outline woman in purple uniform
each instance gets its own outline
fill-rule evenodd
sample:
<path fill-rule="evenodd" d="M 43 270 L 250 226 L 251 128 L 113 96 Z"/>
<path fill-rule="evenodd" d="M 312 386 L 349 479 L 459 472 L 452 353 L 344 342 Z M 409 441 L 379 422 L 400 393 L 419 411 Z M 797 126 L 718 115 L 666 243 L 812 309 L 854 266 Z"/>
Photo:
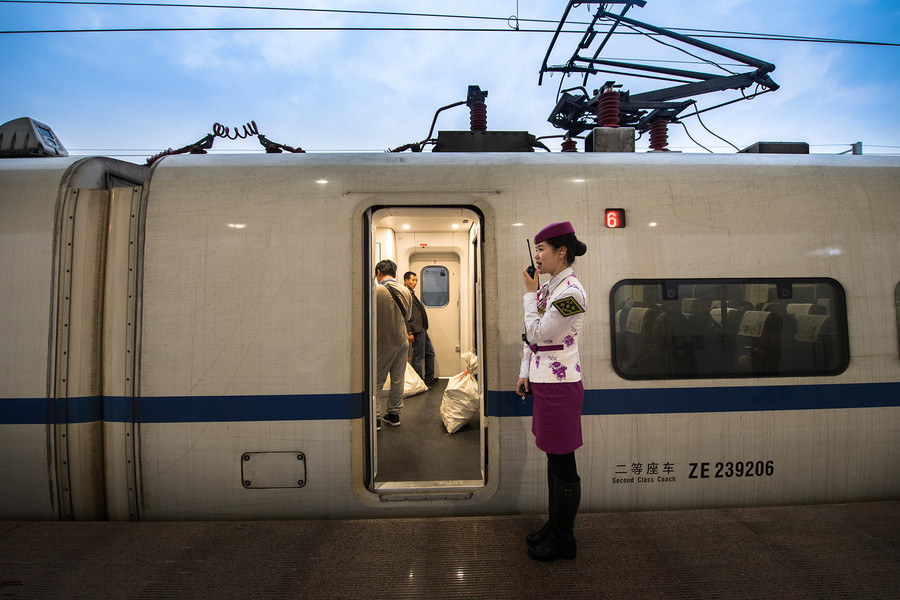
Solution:
<path fill-rule="evenodd" d="M 526 537 L 529 556 L 538 560 L 575 559 L 576 543 L 573 533 L 574 522 L 580 503 L 581 491 L 574 451 L 582 445 L 581 412 L 584 392 L 578 346 L 587 305 L 586 292 L 575 276 L 571 264 L 587 251 L 585 244 L 576 238 L 574 229 L 570 222 L 549 224 L 534 237 L 536 274 L 532 277 L 526 269 L 523 273 L 526 291 L 524 298 L 525 346 L 516 393 L 522 396 L 534 395 L 532 430 L 538 448 L 546 453 L 548 461 L 548 521 L 542 528 Z M 538 274 L 550 274 L 550 280 L 539 288 Z"/>

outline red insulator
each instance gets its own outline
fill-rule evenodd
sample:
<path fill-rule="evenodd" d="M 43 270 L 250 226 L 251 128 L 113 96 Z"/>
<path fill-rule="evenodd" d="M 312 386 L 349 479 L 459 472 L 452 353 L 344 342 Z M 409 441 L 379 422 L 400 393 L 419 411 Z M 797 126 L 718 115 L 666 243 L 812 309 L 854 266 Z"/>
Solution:
<path fill-rule="evenodd" d="M 619 93 L 609 89 L 601 94 L 598 103 L 598 126 L 603 127 L 618 127 L 620 115 L 619 110 Z"/>
<path fill-rule="evenodd" d="M 561 143 L 562 152 L 577 152 L 577 142 L 571 138 L 567 138 Z"/>
<path fill-rule="evenodd" d="M 650 125 L 650 139 L 649 146 L 652 151 L 667 151 L 668 136 L 667 135 L 667 128 L 669 121 L 665 119 L 656 119 Z"/>
<path fill-rule="evenodd" d="M 487 112 L 486 105 L 482 102 L 475 101 L 470 103 L 469 102 L 470 112 L 470 131 L 487 131 Z"/>

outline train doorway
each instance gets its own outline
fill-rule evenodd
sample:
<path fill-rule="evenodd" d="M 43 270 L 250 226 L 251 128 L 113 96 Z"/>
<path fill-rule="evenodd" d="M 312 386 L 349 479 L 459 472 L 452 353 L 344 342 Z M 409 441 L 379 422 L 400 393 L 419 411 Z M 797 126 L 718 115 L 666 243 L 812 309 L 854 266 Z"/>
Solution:
<path fill-rule="evenodd" d="M 474 209 L 463 207 L 396 207 L 374 208 L 367 213 L 369 263 L 367 269 L 369 300 L 367 423 L 369 434 L 369 489 L 386 499 L 467 497 L 484 486 L 486 421 L 483 417 L 485 387 L 474 366 L 483 347 L 482 322 L 482 216 Z M 418 282 L 413 291 L 424 308 L 428 323 L 427 335 L 433 349 L 434 381 L 426 381 L 432 370 L 426 363 L 421 377 L 408 365 L 399 427 L 383 421 L 379 431 L 376 406 L 381 394 L 382 410 L 386 407 L 390 379 L 378 389 L 378 321 L 375 308 L 375 265 L 382 260 L 391 260 L 397 267 L 396 281 L 403 286 L 406 274 L 413 274 Z M 473 413 L 464 423 L 448 409 Z"/>

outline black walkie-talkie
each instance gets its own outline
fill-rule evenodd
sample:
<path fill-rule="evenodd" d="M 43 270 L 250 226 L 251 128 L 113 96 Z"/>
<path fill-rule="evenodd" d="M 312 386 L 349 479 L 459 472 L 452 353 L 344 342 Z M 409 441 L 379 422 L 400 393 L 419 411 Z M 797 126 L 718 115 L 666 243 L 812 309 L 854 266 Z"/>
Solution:
<path fill-rule="evenodd" d="M 531 262 L 531 266 L 526 269 L 530 277 L 534 278 L 536 271 L 533 260 L 533 256 L 530 245 L 530 240 L 526 239 L 528 250 L 529 255 Z"/>

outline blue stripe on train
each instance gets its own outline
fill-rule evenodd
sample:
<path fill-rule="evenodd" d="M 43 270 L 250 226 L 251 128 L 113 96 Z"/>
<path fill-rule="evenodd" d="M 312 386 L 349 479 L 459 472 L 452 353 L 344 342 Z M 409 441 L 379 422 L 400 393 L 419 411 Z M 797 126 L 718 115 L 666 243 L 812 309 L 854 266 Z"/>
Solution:
<path fill-rule="evenodd" d="M 134 404 L 135 421 L 146 423 L 178 422 L 237 421 L 263 421 L 353 419 L 363 417 L 362 393 L 350 394 L 326 394 L 314 395 L 181 397 L 143 398 Z"/>
<path fill-rule="evenodd" d="M 44 399 L 0 399 L 0 424 L 18 424 L 75 423 L 96 421 L 157 423 L 192 422 L 319 420 L 342 420 L 362 418 L 364 414 L 364 395 L 360 393 L 345 394 L 169 397 L 132 399 L 120 397 L 91 397 L 54 400 Z M 583 415 L 646 414 L 789 410 L 900 406 L 900 382 L 859 384 L 639 389 L 586 389 Z M 532 415 L 532 398 L 524 401 L 512 391 L 488 391 L 488 415 L 496 417 L 519 417 Z"/>
<path fill-rule="evenodd" d="M 350 394 L 230 396 L 140 398 L 135 400 L 123 397 L 89 397 L 58 399 L 0 399 L 0 424 L 84 423 L 97 421 L 158 423 L 175 422 L 260 421 L 347 419 L 361 418 L 363 414 L 362 393 Z"/>
<path fill-rule="evenodd" d="M 592 389 L 586 390 L 582 414 L 589 415 L 688 413 L 791 410 L 900 406 L 900 382 L 886 383 L 728 387 L 688 388 Z M 492 392 L 488 396 L 489 416 L 531 416 L 533 407 L 531 396 L 523 403 L 521 398 L 512 391 Z"/>
<path fill-rule="evenodd" d="M 52 400 L 44 398 L 31 399 L 11 398 L 0 399 L 0 424 L 46 424 L 51 422 L 62 423 L 74 423 L 100 421 L 102 417 L 103 398 L 99 396 Z"/>

